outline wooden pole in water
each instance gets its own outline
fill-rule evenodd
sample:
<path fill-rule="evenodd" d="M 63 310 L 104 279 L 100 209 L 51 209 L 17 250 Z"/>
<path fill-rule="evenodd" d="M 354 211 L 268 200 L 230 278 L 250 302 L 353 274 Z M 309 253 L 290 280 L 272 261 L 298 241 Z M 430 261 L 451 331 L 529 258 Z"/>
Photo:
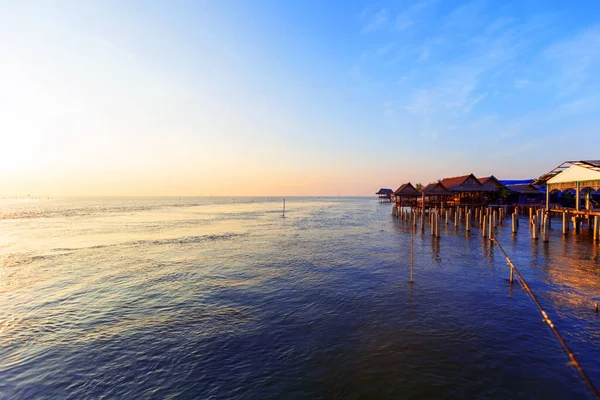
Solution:
<path fill-rule="evenodd" d="M 410 270 L 410 274 L 409 283 L 413 283 L 414 282 L 413 278 L 414 260 L 414 230 L 412 226 L 411 229 L 411 241 Z M 416 222 L 416 217 L 415 220 Z"/>
<path fill-rule="evenodd" d="M 455 228 L 458 227 L 459 215 L 459 211 L 457 210 L 454 215 L 455 219 L 454 217 L 454 226 Z"/>
<path fill-rule="evenodd" d="M 536 240 L 537 238 L 537 220 L 536 216 L 533 216 L 532 225 L 532 239 Z"/>
<path fill-rule="evenodd" d="M 471 211 L 467 212 L 465 220 L 465 226 L 466 232 L 469 232 L 470 230 L 470 225 L 471 215 Z"/>
<path fill-rule="evenodd" d="M 489 220 L 489 230 L 488 234 L 490 241 L 493 241 L 494 237 L 494 225 L 495 211 L 494 213 L 490 213 Z"/>
<path fill-rule="evenodd" d="M 430 217 L 429 215 L 430 223 L 431 236 L 435 236 L 435 214 L 430 212 Z"/>
<path fill-rule="evenodd" d="M 544 218 L 543 237 L 543 241 L 545 242 L 549 242 L 549 216 L 545 214 Z"/>
<path fill-rule="evenodd" d="M 283 212 L 282 217 L 285 218 L 285 198 L 283 198 Z"/>
<path fill-rule="evenodd" d="M 482 233 L 482 238 L 486 238 L 487 236 L 487 220 L 488 219 L 484 218 L 482 224 L 482 228 L 481 235 Z"/>
<path fill-rule="evenodd" d="M 517 216 L 516 212 L 512 214 L 512 233 L 516 234 L 518 230 L 517 223 Z"/>
<path fill-rule="evenodd" d="M 598 216 L 594 216 L 593 229 L 594 234 L 593 236 L 593 240 L 595 241 L 599 240 L 600 232 L 600 226 L 598 225 L 599 221 L 599 217 Z"/>
<path fill-rule="evenodd" d="M 435 236 L 436 238 L 440 238 L 439 223 L 440 225 L 440 214 L 436 213 L 435 218 Z"/>
<path fill-rule="evenodd" d="M 565 235 L 566 235 L 569 229 L 568 214 L 567 210 L 566 212 L 565 210 L 562 215 L 562 234 Z"/>
<path fill-rule="evenodd" d="M 425 213 L 425 195 L 426 194 L 422 193 L 422 200 L 421 213 L 422 211 L 421 218 L 421 230 L 423 234 L 425 229 L 424 223 Z"/>
<path fill-rule="evenodd" d="M 533 208 L 531 207 L 529 207 L 529 217 L 530 223 L 532 222 L 533 218 Z"/>

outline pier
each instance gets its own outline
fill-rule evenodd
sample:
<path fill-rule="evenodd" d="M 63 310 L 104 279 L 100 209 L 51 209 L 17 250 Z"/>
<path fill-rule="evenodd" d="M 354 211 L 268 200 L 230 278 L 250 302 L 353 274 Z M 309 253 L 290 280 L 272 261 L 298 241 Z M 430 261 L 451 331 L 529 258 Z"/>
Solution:
<path fill-rule="evenodd" d="M 396 202 L 391 213 L 402 219 L 408 219 L 424 233 L 429 223 L 432 236 L 440 237 L 438 224 L 452 225 L 457 229 L 463 226 L 466 232 L 470 232 L 474 229 L 480 229 L 482 237 L 493 240 L 495 228 L 509 218 L 513 234 L 518 234 L 521 216 L 527 216 L 532 240 L 550 241 L 550 232 L 554 229 L 561 229 L 564 236 L 573 231 L 574 234 L 587 234 L 593 243 L 600 243 L 600 208 L 593 208 L 599 203 L 593 198 L 600 196 L 600 160 L 588 161 L 567 161 L 533 181 L 509 181 L 505 184 L 494 176 L 478 178 L 473 174 L 440 179 L 427 185 L 418 191 L 412 183 L 406 182 L 391 194 L 389 201 Z M 380 198 L 389 194 L 382 189 L 378 194 Z M 567 204 L 569 200 L 575 204 Z"/>

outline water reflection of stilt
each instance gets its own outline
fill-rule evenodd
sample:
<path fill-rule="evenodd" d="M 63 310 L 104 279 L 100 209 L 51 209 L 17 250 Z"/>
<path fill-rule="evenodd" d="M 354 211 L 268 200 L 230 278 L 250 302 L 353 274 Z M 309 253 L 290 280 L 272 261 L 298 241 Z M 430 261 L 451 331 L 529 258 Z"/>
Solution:
<path fill-rule="evenodd" d="M 490 266 L 493 266 L 494 256 L 494 250 L 492 242 L 488 239 L 483 237 L 481 245 L 482 253 L 483 258 L 488 260 Z"/>
<path fill-rule="evenodd" d="M 431 240 L 432 258 L 434 262 L 439 263 L 440 263 L 441 259 L 440 255 L 440 242 L 439 238 L 432 238 Z"/>
<path fill-rule="evenodd" d="M 543 254 L 546 260 L 550 257 L 550 243 L 548 242 L 543 242 L 542 244 L 542 248 Z"/>
<path fill-rule="evenodd" d="M 531 250 L 532 252 L 532 256 L 531 263 L 530 263 L 532 267 L 536 267 L 538 263 L 538 254 L 539 256 L 538 241 L 536 240 L 532 240 Z"/>

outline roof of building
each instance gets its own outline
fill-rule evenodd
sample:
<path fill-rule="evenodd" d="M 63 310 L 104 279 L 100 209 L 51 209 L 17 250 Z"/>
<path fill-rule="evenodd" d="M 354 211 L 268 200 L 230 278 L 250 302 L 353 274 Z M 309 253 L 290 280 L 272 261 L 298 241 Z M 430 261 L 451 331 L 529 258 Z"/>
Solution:
<path fill-rule="evenodd" d="M 495 177 L 496 176 L 491 175 L 487 177 L 478 178 L 478 180 L 481 184 L 497 188 L 501 188 L 505 185 L 500 181 Z"/>
<path fill-rule="evenodd" d="M 555 189 L 562 189 L 573 188 L 575 183 L 579 182 L 580 187 L 590 187 L 596 190 L 600 189 L 600 161 L 596 160 L 583 160 L 585 161 L 569 162 L 570 165 L 565 169 L 563 169 L 565 162 L 544 176 L 546 185 L 552 190 Z"/>
<path fill-rule="evenodd" d="M 444 187 L 449 189 L 449 190 L 465 183 L 469 177 L 474 176 L 472 177 L 476 179 L 473 174 L 468 174 L 466 175 L 444 178 L 440 181 Z"/>
<path fill-rule="evenodd" d="M 404 196 L 408 197 L 409 196 L 417 196 L 420 194 L 413 185 L 409 182 L 402 184 L 393 194 L 397 197 Z"/>
<path fill-rule="evenodd" d="M 513 185 L 522 185 L 534 183 L 535 179 L 523 179 L 521 180 L 499 180 L 502 184 L 506 186 Z"/>
<path fill-rule="evenodd" d="M 378 195 L 389 195 L 393 194 L 393 190 L 388 188 L 382 188 L 375 194 Z"/>
<path fill-rule="evenodd" d="M 421 188 L 421 193 L 423 193 L 426 195 L 449 195 L 453 194 L 440 182 L 442 181 L 437 181 L 439 182 L 434 182 L 429 184 L 422 189 Z"/>
<path fill-rule="evenodd" d="M 441 180 L 442 185 L 450 191 L 457 192 L 487 192 L 496 191 L 499 189 L 497 187 L 493 187 L 489 185 L 484 185 L 472 174 L 467 174 L 467 175 L 445 178 Z"/>
<path fill-rule="evenodd" d="M 521 194 L 528 195 L 542 195 L 545 193 L 537 189 L 530 183 L 528 184 L 523 184 L 507 185 L 507 187 L 510 191 Z"/>
<path fill-rule="evenodd" d="M 551 179 L 574 166 L 577 166 L 588 170 L 600 172 L 600 160 L 582 160 L 578 161 L 566 161 L 562 163 L 547 173 L 543 175 L 536 180 L 535 184 L 544 184 Z M 573 176 L 568 179 L 577 178 L 577 176 Z M 552 183 L 558 183 L 556 180 Z M 565 175 L 561 178 L 564 179 Z M 574 180 L 569 182 L 575 182 Z"/>

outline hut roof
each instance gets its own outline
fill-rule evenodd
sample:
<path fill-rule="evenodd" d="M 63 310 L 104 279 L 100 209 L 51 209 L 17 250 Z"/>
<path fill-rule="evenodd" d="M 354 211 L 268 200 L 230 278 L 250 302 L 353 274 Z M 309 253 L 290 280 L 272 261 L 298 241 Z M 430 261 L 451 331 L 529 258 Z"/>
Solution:
<path fill-rule="evenodd" d="M 453 188 L 461 185 L 465 183 L 469 177 L 473 176 L 473 178 L 477 179 L 472 175 L 474 174 L 467 174 L 467 175 L 452 177 L 445 178 L 441 180 L 442 185 L 447 188 L 451 190 Z"/>
<path fill-rule="evenodd" d="M 426 195 L 451 195 L 452 193 L 443 185 L 441 181 L 431 183 L 424 187 L 420 192 Z"/>
<path fill-rule="evenodd" d="M 496 188 L 500 188 L 504 187 L 504 184 L 495 177 L 492 174 L 491 176 L 487 177 L 478 178 L 478 181 L 485 186 L 495 187 Z"/>
<path fill-rule="evenodd" d="M 445 178 L 441 180 L 442 185 L 449 190 L 455 192 L 482 192 L 495 191 L 499 189 L 488 185 L 484 185 L 472 174 L 467 175 L 459 176 L 455 177 Z"/>
<path fill-rule="evenodd" d="M 391 189 L 386 188 L 382 188 L 375 194 L 378 195 L 389 195 L 393 194 L 393 190 Z"/>
<path fill-rule="evenodd" d="M 407 197 L 412 196 L 419 196 L 420 193 L 416 189 L 410 182 L 409 182 L 402 184 L 393 194 L 397 197 L 403 196 Z"/>
<path fill-rule="evenodd" d="M 510 191 L 515 192 L 520 194 L 531 195 L 543 195 L 543 192 L 537 189 L 530 183 L 528 184 L 522 184 L 508 185 L 507 187 Z"/>

